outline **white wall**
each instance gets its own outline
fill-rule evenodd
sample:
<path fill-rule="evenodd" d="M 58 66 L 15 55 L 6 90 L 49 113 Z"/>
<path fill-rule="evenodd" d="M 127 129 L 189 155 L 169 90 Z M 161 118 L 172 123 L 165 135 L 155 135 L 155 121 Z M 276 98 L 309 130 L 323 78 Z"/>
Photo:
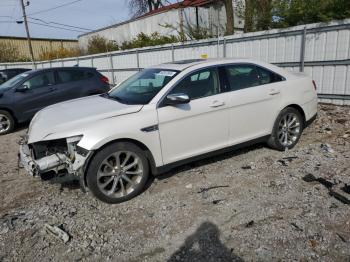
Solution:
<path fill-rule="evenodd" d="M 181 12 L 183 12 L 183 19 L 185 27 L 188 24 L 195 26 L 196 24 L 196 9 L 193 7 L 188 7 L 183 9 L 174 9 L 136 19 L 90 33 L 85 34 L 78 37 L 79 45 L 83 49 L 87 47 L 89 39 L 94 36 L 98 35 L 110 40 L 115 41 L 120 44 L 125 41 L 129 41 L 135 38 L 138 34 L 143 33 L 149 35 L 152 33 L 157 32 L 163 35 L 178 35 L 177 31 L 163 25 L 169 24 L 178 28 L 180 23 Z M 224 30 L 226 23 L 226 15 L 224 5 L 217 9 L 212 6 L 209 8 L 199 7 L 199 24 L 203 27 L 210 28 L 215 36 L 217 32 L 218 18 L 220 23 L 220 35 L 224 35 Z M 242 20 L 235 14 L 234 20 L 235 22 L 235 27 L 239 28 L 243 28 L 244 24 Z"/>

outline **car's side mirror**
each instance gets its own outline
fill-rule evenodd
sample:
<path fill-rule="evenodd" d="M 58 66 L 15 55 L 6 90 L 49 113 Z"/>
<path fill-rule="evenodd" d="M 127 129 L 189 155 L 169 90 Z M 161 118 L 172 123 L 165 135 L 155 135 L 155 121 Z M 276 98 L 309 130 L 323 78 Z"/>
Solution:
<path fill-rule="evenodd" d="M 185 104 L 190 102 L 190 99 L 188 95 L 184 93 L 178 93 L 174 94 L 171 94 L 167 95 L 166 100 L 167 101 L 165 101 L 167 105 L 174 105 L 181 104 Z"/>
<path fill-rule="evenodd" d="M 27 85 L 23 85 L 17 88 L 16 89 L 17 92 L 24 92 L 28 90 L 29 90 L 29 86 Z"/>

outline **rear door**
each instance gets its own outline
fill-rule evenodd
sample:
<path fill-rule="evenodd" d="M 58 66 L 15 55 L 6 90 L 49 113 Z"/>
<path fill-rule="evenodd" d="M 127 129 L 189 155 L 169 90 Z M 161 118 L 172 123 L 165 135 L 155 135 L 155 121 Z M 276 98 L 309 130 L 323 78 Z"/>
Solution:
<path fill-rule="evenodd" d="M 282 83 L 283 78 L 276 74 L 268 70 L 252 64 L 237 64 L 233 65 L 228 65 L 224 67 L 231 90 L 228 94 L 229 98 L 230 138 L 230 144 L 236 144 L 267 135 L 271 133 L 272 128 L 280 107 L 280 92 L 282 87 Z"/>
<path fill-rule="evenodd" d="M 21 120 L 26 120 L 31 118 L 36 112 L 45 107 L 57 102 L 57 99 L 55 93 L 56 88 L 55 85 L 54 73 L 52 70 L 41 72 L 33 76 L 26 80 L 22 84 L 23 86 L 27 86 L 28 90 L 19 92 L 14 92 L 14 103 L 16 110 L 20 115 Z"/>
<path fill-rule="evenodd" d="M 72 99 L 77 98 L 88 95 L 93 94 L 90 90 L 89 86 L 93 80 L 94 76 L 92 72 L 79 69 L 56 69 L 57 89 L 59 96 L 60 100 L 63 101 Z"/>

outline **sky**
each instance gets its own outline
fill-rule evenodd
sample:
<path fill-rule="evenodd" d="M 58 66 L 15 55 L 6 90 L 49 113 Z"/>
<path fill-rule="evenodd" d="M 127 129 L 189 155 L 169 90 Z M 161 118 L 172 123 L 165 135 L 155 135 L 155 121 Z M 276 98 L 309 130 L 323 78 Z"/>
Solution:
<path fill-rule="evenodd" d="M 127 0 L 29 0 L 30 4 L 26 8 L 27 12 L 31 37 L 50 38 L 76 39 L 78 35 L 88 31 L 84 29 L 92 30 L 120 22 L 124 21 L 130 18 L 127 4 Z M 0 36 L 26 36 L 24 24 L 18 24 L 15 22 L 22 19 L 22 11 L 20 5 L 20 0 L 0 0 Z M 52 28 L 52 26 L 64 28 L 69 29 L 65 30 L 58 28 Z M 70 27 L 60 25 L 62 24 L 69 25 Z M 76 31 L 69 31 L 69 30 L 78 30 Z M 44 24 L 45 26 L 37 24 Z"/>

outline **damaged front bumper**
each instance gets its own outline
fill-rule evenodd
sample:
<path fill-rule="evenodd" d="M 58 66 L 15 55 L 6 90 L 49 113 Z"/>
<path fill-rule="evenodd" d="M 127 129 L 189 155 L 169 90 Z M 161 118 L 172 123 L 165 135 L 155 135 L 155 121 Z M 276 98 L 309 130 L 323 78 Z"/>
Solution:
<path fill-rule="evenodd" d="M 65 151 L 57 152 L 50 152 L 49 147 L 44 154 L 46 154 L 40 157 L 35 157 L 35 153 L 33 149 L 25 142 L 21 142 L 19 150 L 19 165 L 25 169 L 29 175 L 34 176 L 41 176 L 41 175 L 49 172 L 53 172 L 57 174 L 62 171 L 64 171 L 68 174 L 71 174 L 79 176 L 84 173 L 84 170 L 87 162 L 92 153 L 92 152 L 78 147 L 77 145 L 68 138 L 67 141 L 67 147 Z"/>

